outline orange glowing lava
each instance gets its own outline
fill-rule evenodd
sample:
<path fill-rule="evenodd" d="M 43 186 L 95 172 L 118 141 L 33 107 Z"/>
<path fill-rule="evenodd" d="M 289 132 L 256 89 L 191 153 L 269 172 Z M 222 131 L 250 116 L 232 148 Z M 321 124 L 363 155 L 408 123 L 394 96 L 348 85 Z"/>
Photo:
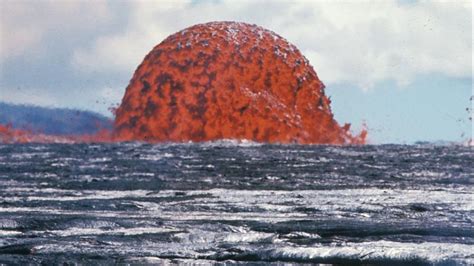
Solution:
<path fill-rule="evenodd" d="M 350 135 L 349 124 L 341 126 L 336 122 L 330 109 L 330 101 L 324 92 L 324 86 L 308 61 L 297 48 L 275 33 L 258 26 L 244 23 L 228 22 L 212 22 L 193 26 L 171 35 L 158 45 L 148 54 L 135 72 L 127 88 L 121 104 L 117 109 L 113 132 L 103 130 L 95 135 L 65 136 L 51 136 L 19 130 L 6 126 L 0 126 L 0 143 L 25 142 L 96 142 L 129 141 L 165 142 L 210 141 L 220 139 L 233 139 L 275 143 L 326 144 L 365 144 L 366 130 L 357 136 Z"/>
<path fill-rule="evenodd" d="M 342 127 L 335 121 L 330 109 L 330 101 L 324 93 L 324 86 L 307 60 L 296 47 L 278 35 L 261 27 L 244 23 L 228 22 L 212 22 L 193 26 L 171 35 L 158 45 L 147 55 L 134 74 L 120 106 L 117 110 L 115 124 L 115 137 L 119 140 L 135 140 L 156 142 L 169 141 L 177 142 L 190 141 L 206 141 L 220 139 L 246 139 L 260 142 L 281 143 L 322 143 L 333 144 L 364 143 L 366 132 L 355 137 L 350 134 L 348 124 Z"/>
<path fill-rule="evenodd" d="M 8 144 L 17 143 L 82 143 L 113 142 L 114 140 L 112 133 L 108 130 L 104 129 L 100 130 L 95 134 L 75 135 L 51 135 L 25 130 L 15 129 L 10 126 L 12 125 L 0 125 L 0 143 Z"/>

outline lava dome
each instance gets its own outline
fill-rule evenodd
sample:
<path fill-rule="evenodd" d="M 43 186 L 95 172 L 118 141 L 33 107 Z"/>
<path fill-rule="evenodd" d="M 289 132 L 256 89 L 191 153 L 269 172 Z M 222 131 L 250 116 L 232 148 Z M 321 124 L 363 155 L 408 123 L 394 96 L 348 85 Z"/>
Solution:
<path fill-rule="evenodd" d="M 274 32 L 255 25 L 233 22 L 211 22 L 192 26 L 170 36 L 153 48 L 136 70 L 127 88 L 121 104 L 116 111 L 115 128 L 115 138 L 119 140 L 134 140 L 154 142 L 181 142 L 192 141 L 196 142 L 223 139 L 245 139 L 259 142 L 280 143 L 322 143 L 333 144 L 364 143 L 365 133 L 354 137 L 349 132 L 349 124 L 341 127 L 334 119 L 330 107 L 330 101 L 324 92 L 324 86 L 308 61 L 296 47 Z"/>

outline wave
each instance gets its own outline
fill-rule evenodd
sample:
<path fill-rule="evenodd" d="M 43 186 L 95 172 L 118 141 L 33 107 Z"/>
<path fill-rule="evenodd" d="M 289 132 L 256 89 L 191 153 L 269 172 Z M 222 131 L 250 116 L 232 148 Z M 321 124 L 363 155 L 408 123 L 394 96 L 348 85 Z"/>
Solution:
<path fill-rule="evenodd" d="M 206 147 L 256 147 L 264 145 L 266 143 L 251 141 L 252 140 L 242 139 L 223 139 L 219 140 L 209 141 L 197 143 L 201 146 Z"/>
<path fill-rule="evenodd" d="M 338 246 L 295 247 L 284 247 L 261 250 L 254 250 L 231 254 L 227 253 L 218 254 L 212 258 L 218 260 L 256 261 L 277 262 L 275 261 L 312 263 L 375 263 L 379 264 L 391 263 L 412 264 L 451 265 L 472 265 L 474 262 L 474 250 L 471 245 L 447 243 L 404 243 L 381 240 L 372 242 L 354 243 Z"/>

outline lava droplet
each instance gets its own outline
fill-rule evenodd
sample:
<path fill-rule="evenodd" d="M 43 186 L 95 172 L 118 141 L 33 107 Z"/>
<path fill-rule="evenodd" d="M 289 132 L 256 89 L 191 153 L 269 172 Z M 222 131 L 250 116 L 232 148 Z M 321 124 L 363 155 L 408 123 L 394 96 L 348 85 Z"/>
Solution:
<path fill-rule="evenodd" d="M 192 141 L 207 141 L 221 139 L 243 139 L 261 142 L 280 143 L 316 143 L 339 144 L 364 143 L 366 134 L 365 130 L 358 136 L 352 136 L 349 132 L 349 125 L 341 126 L 336 122 L 330 109 L 330 101 L 324 93 L 324 86 L 308 61 L 297 48 L 275 33 L 255 25 L 233 22 L 212 22 L 193 26 L 171 35 L 158 45 L 148 54 L 135 72 L 127 88 L 121 104 L 116 111 L 114 139 L 122 141 L 134 140 L 154 142 L 171 141 L 175 142 Z"/>

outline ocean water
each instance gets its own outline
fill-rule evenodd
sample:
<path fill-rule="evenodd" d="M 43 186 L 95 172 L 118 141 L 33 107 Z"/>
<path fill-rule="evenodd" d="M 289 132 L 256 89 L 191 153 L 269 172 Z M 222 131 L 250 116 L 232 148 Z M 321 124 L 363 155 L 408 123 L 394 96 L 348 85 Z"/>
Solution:
<path fill-rule="evenodd" d="M 272 145 L 247 142 L 220 141 L 200 144 L 161 144 L 155 145 L 138 143 L 98 144 L 28 144 L 0 145 L 0 264 L 105 264 L 200 263 L 233 264 L 288 263 L 454 265 L 474 265 L 473 195 L 474 177 L 474 152 L 473 147 L 422 145 L 313 146 L 303 145 Z"/>

